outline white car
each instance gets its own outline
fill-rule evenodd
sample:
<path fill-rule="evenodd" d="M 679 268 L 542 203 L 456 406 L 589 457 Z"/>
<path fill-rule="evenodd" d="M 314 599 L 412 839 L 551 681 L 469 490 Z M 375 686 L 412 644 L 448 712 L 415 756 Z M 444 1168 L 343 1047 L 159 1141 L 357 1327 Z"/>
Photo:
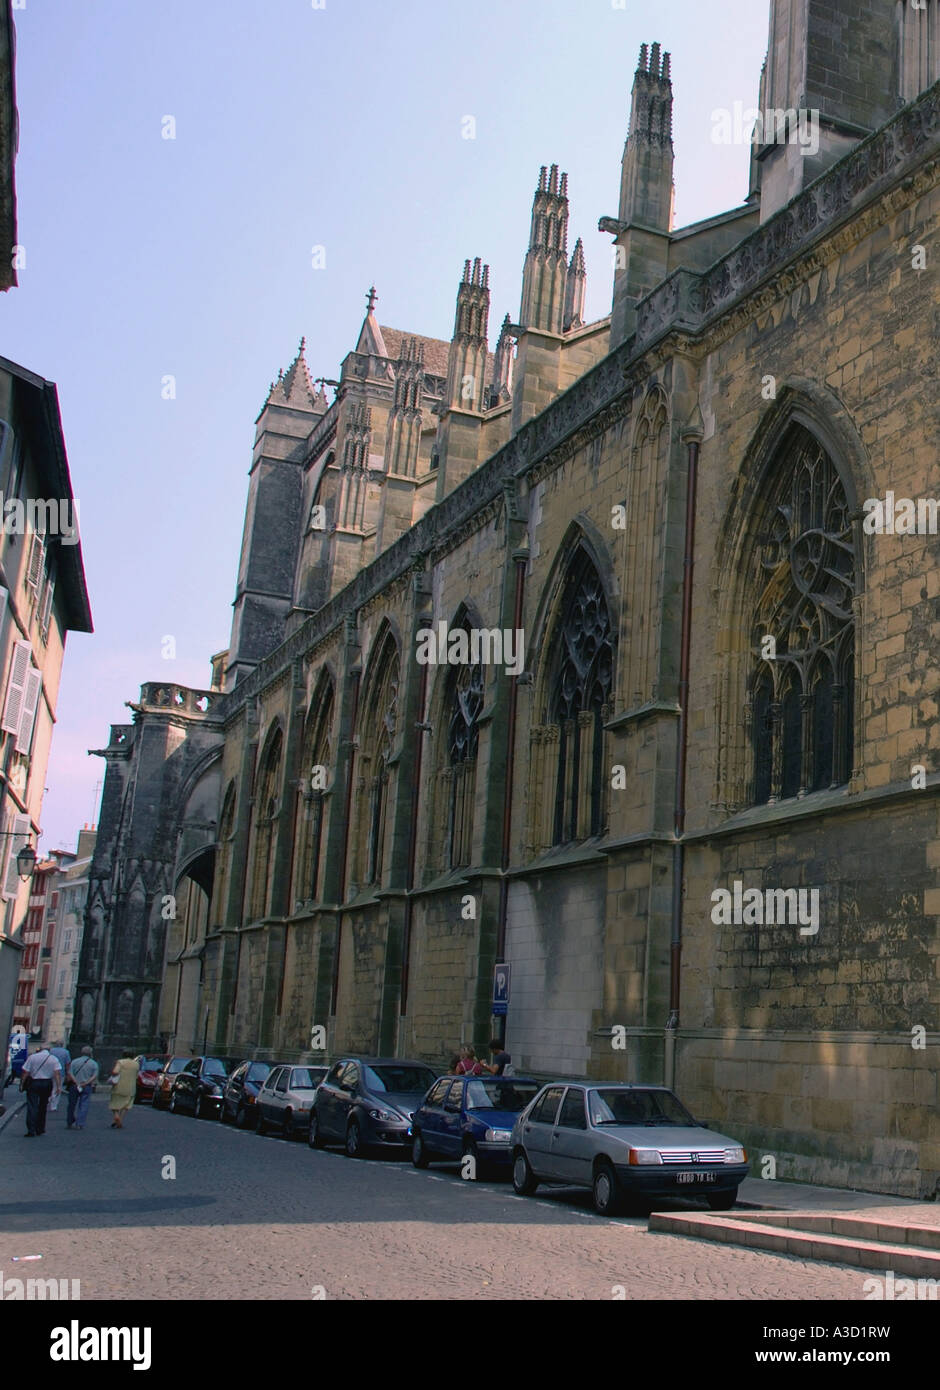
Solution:
<path fill-rule="evenodd" d="M 280 1064 L 273 1067 L 258 1094 L 257 1134 L 264 1135 L 271 1129 L 280 1129 L 286 1139 L 307 1131 L 317 1088 L 327 1072 L 326 1066 L 309 1066 L 289 1064 Z"/>

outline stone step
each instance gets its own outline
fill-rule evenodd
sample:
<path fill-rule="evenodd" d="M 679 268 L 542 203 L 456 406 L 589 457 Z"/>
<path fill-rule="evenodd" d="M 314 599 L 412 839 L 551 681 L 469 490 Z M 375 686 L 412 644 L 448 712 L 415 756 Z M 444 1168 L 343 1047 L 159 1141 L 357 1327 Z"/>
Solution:
<path fill-rule="evenodd" d="M 882 1222 L 868 1221 L 867 1226 L 886 1234 L 889 1239 L 875 1239 L 850 1232 L 831 1234 L 817 1228 L 801 1229 L 796 1223 L 845 1220 L 851 1225 L 860 1224 L 862 1219 L 806 1216 L 791 1212 L 773 1222 L 763 1219 L 765 1214 L 730 1217 L 684 1212 L 680 1213 L 652 1213 L 649 1219 L 649 1230 L 765 1250 L 802 1258 L 883 1271 L 891 1270 L 898 1276 L 940 1278 L 940 1250 L 908 1239 L 912 1230 L 930 1231 L 934 1228 L 889 1226 Z"/>
<path fill-rule="evenodd" d="M 859 1215 L 756 1211 L 735 1213 L 735 1219 L 836 1236 L 848 1236 L 874 1242 L 911 1246 L 940 1251 L 940 1225 L 925 1225 L 903 1224 Z"/>

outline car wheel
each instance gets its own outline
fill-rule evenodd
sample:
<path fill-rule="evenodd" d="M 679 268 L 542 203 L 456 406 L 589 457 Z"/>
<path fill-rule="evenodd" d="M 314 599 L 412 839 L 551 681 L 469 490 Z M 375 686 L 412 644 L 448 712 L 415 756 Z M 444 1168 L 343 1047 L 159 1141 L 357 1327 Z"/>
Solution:
<path fill-rule="evenodd" d="M 293 1119 L 293 1112 L 289 1109 L 284 1112 L 283 1121 L 283 1137 L 289 1142 L 294 1136 Z"/>
<path fill-rule="evenodd" d="M 430 1160 L 420 1131 L 416 1129 L 413 1134 L 412 1155 L 411 1155 L 413 1166 L 419 1169 L 427 1169 Z"/>
<path fill-rule="evenodd" d="M 192 1117 L 195 1119 L 203 1118 L 202 1097 L 197 1095 L 194 1101 L 192 1113 Z"/>
<path fill-rule="evenodd" d="M 242 1129 L 247 1128 L 247 1113 L 244 1105 L 239 1104 L 236 1110 L 234 1121 L 237 1128 Z"/>
<path fill-rule="evenodd" d="M 308 1146 L 314 1149 L 322 1149 L 324 1146 L 324 1141 L 320 1129 L 315 1107 L 311 1112 L 309 1128 L 307 1138 Z"/>
<path fill-rule="evenodd" d="M 170 1096 L 169 1109 L 171 1113 L 176 1114 L 178 1113 L 177 1108 L 177 1102 L 175 1093 Z"/>
<path fill-rule="evenodd" d="M 268 1126 L 259 1109 L 256 1126 L 256 1133 L 262 1136 L 266 1135 L 268 1131 Z"/>
<path fill-rule="evenodd" d="M 595 1209 L 600 1215 L 612 1215 L 617 1211 L 620 1201 L 619 1185 L 612 1165 L 605 1161 L 598 1165 L 595 1171 L 593 1183 L 593 1198 Z"/>
<path fill-rule="evenodd" d="M 734 1206 L 737 1199 L 737 1188 L 729 1192 L 721 1192 L 705 1194 L 708 1205 L 711 1210 L 718 1211 L 724 1211 L 731 1210 Z"/>
<path fill-rule="evenodd" d="M 221 1124 L 225 1124 L 228 1120 L 228 1115 L 226 1103 L 223 1098 L 219 1112 L 219 1120 Z"/>
<path fill-rule="evenodd" d="M 347 1128 L 345 1142 L 345 1153 L 352 1158 L 360 1158 L 364 1156 L 364 1146 L 362 1140 L 361 1129 L 358 1121 L 352 1119 Z"/>
<path fill-rule="evenodd" d="M 512 1177 L 513 1187 L 517 1195 L 525 1196 L 532 1195 L 536 1190 L 539 1184 L 537 1179 L 532 1171 L 524 1151 L 518 1148 L 513 1160 Z"/>

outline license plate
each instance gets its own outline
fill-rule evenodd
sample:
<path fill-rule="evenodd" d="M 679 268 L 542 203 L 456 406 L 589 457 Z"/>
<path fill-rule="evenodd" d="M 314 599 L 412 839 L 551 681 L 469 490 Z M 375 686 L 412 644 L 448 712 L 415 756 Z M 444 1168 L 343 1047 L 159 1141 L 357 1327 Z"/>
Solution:
<path fill-rule="evenodd" d="M 687 1173 L 678 1173 L 676 1179 L 678 1184 L 689 1184 L 698 1182 L 709 1183 L 715 1182 L 716 1174 L 707 1172 L 689 1172 Z"/>

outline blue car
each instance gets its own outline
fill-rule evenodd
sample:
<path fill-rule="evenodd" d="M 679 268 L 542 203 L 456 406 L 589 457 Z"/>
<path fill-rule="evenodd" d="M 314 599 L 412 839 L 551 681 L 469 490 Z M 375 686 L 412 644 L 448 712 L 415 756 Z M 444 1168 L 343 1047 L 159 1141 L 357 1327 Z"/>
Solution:
<path fill-rule="evenodd" d="M 432 1161 L 462 1162 L 468 1154 L 474 1161 L 461 1171 L 478 1178 L 500 1169 L 508 1173 L 510 1166 L 510 1139 L 513 1126 L 519 1114 L 538 1094 L 542 1083 L 529 1078 L 491 1075 L 478 1077 L 448 1076 L 439 1079 L 429 1090 L 413 1118 L 412 1162 L 416 1168 L 424 1168 Z"/>

